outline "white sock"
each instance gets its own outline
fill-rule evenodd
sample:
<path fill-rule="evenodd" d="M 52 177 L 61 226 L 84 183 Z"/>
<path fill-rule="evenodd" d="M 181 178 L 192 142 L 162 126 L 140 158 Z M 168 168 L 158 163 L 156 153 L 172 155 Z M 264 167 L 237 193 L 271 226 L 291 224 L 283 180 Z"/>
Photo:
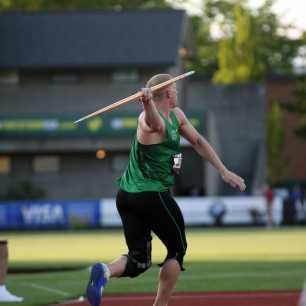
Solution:
<path fill-rule="evenodd" d="M 105 273 L 106 274 L 104 274 L 107 279 L 108 281 L 111 275 L 111 273 L 107 265 L 103 263 L 101 263 L 104 269 Z"/>
<path fill-rule="evenodd" d="M 5 285 L 0 285 L 0 291 L 2 291 L 6 289 Z"/>

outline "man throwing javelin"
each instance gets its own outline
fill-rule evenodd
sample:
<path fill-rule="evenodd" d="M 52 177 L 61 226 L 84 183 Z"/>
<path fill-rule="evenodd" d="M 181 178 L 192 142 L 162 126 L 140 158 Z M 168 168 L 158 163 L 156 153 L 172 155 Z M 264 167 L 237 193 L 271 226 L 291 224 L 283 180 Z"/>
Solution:
<path fill-rule="evenodd" d="M 116 199 L 116 205 L 122 221 L 128 252 L 109 264 L 97 263 L 92 267 L 91 273 L 86 292 L 88 300 L 92 306 L 99 306 L 101 302 L 103 289 L 111 277 L 136 277 L 147 270 L 151 265 L 151 232 L 155 233 L 165 246 L 167 250 L 167 256 L 161 264 L 158 289 L 153 306 L 167 306 L 181 271 L 184 270 L 183 261 L 187 247 L 184 220 L 179 207 L 171 195 L 170 190 L 173 185 L 175 172 L 179 172 L 182 160 L 179 145 L 181 136 L 188 140 L 197 153 L 215 167 L 225 182 L 244 191 L 246 187 L 243 179 L 227 169 L 209 143 L 199 134 L 186 117 L 184 113 L 177 105 L 176 85 L 172 84 L 152 94 L 150 87 L 171 79 L 172 75 L 164 74 L 159 74 L 152 77 L 142 91 L 143 112 L 139 116 L 136 136 L 133 141 L 127 167 L 123 174 L 118 180 L 119 188 Z"/>

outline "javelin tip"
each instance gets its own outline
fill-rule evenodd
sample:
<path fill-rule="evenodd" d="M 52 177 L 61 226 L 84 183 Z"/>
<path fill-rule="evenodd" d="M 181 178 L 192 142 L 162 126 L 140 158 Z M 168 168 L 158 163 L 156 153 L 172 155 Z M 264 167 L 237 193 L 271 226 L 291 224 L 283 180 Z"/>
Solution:
<path fill-rule="evenodd" d="M 84 120 L 86 118 L 81 118 L 77 120 L 72 123 L 76 124 Z"/>

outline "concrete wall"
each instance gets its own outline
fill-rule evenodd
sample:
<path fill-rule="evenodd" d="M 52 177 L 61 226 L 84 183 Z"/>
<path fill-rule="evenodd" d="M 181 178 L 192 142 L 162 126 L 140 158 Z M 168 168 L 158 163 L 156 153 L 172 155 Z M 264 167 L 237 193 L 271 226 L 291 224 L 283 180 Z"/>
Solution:
<path fill-rule="evenodd" d="M 1 109 L 1 113 L 10 113 L 17 114 L 22 113 L 26 114 L 33 113 L 74 113 L 87 114 L 136 92 L 142 86 L 137 82 L 122 82 L 118 81 L 113 83 L 103 82 L 92 83 L 58 84 L 46 84 L 32 83 L 16 85 L 0 85 Z M 129 110 L 140 109 L 140 105 L 132 102 L 128 107 Z"/>
<path fill-rule="evenodd" d="M 245 178 L 250 193 L 255 188 L 253 184 L 255 180 L 254 176 L 256 172 L 255 165 L 260 168 L 259 172 L 263 173 L 265 167 L 264 160 L 259 156 L 265 146 L 265 134 L 266 130 L 265 115 L 265 88 L 263 84 L 259 83 L 252 83 L 241 85 L 220 86 L 211 84 L 207 81 L 203 80 L 195 80 L 189 83 L 188 89 L 186 95 L 187 102 L 185 102 L 187 110 L 192 110 L 205 111 L 213 117 L 214 124 L 209 124 L 206 136 L 213 146 L 227 167 Z M 233 189 L 222 183 L 218 177 L 211 175 L 211 170 L 206 172 L 206 184 L 209 188 L 207 191 L 210 195 L 216 192 L 224 194 L 233 194 Z M 262 182 L 257 178 L 255 183 L 261 185 Z"/>

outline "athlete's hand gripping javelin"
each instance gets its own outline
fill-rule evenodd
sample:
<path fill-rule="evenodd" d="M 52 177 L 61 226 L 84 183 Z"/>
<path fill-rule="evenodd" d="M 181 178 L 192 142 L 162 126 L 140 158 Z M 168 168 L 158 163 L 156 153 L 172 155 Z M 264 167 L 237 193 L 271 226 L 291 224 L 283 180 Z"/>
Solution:
<path fill-rule="evenodd" d="M 164 132 L 165 125 L 158 111 L 154 102 L 153 101 L 153 96 L 151 88 L 147 87 L 145 87 L 141 89 L 142 96 L 141 94 L 140 101 L 143 103 L 144 111 L 142 115 L 140 115 L 140 122 L 143 118 L 145 122 L 145 124 L 149 130 L 145 128 L 144 130 L 145 130 L 150 133 L 154 132 L 163 134 L 162 133 Z M 143 126 L 143 124 L 140 124 L 141 129 Z"/>
<path fill-rule="evenodd" d="M 152 100 L 152 91 L 149 87 L 145 87 L 141 89 L 142 95 L 140 99 L 142 103 L 146 104 L 147 103 L 151 100 Z"/>

